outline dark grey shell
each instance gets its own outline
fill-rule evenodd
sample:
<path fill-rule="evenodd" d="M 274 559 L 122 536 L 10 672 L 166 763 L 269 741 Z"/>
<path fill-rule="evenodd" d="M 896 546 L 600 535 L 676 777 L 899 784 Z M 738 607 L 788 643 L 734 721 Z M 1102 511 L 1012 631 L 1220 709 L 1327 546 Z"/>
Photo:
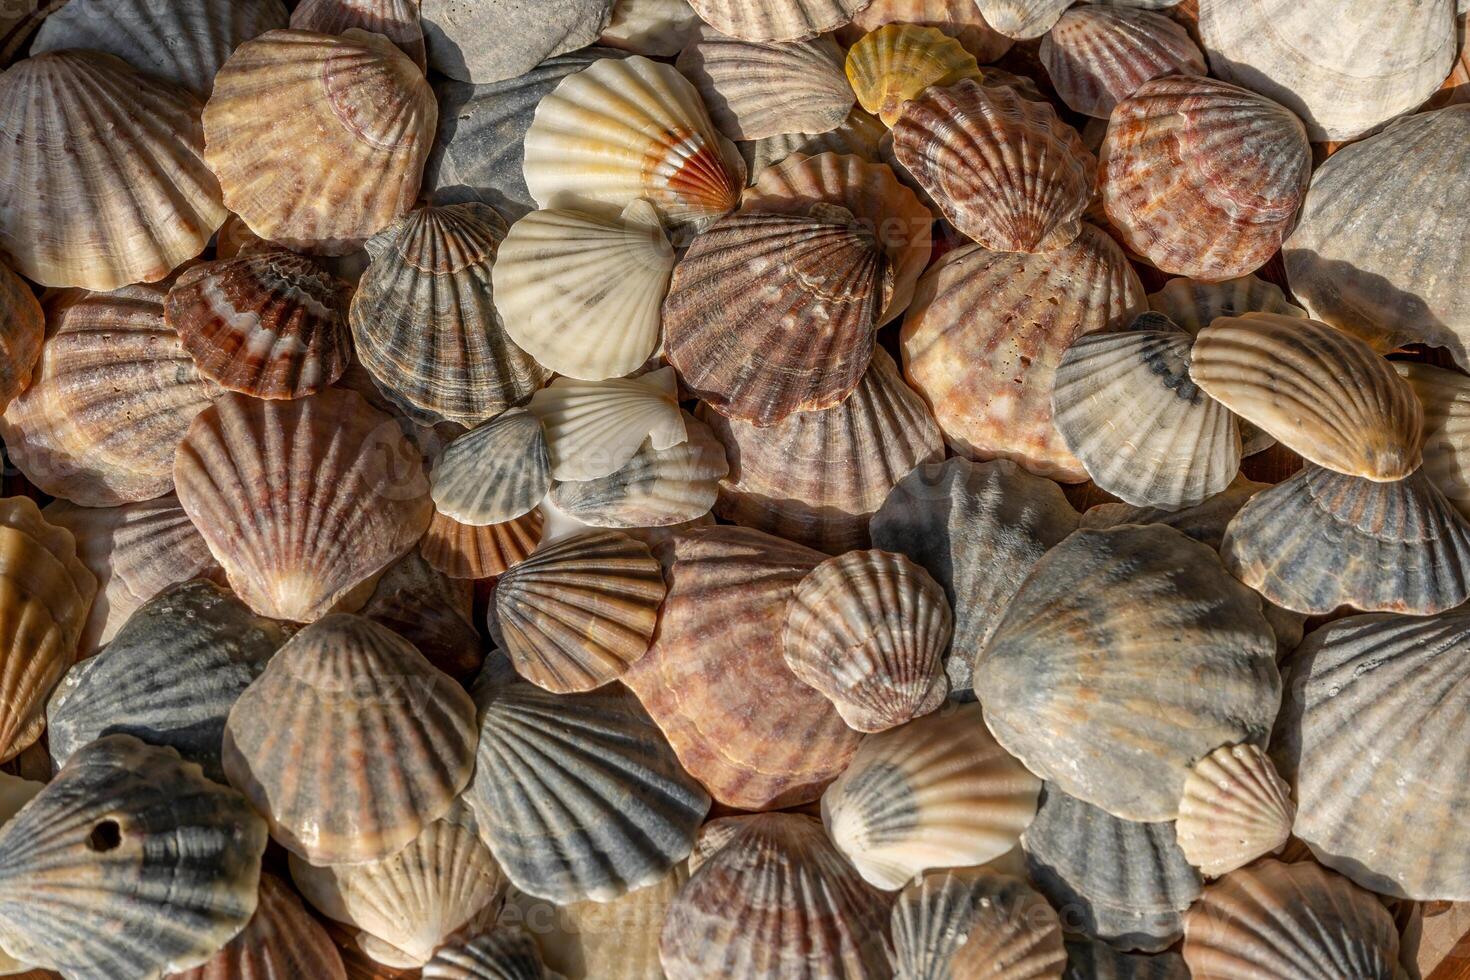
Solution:
<path fill-rule="evenodd" d="M 1154 955 L 1121 952 L 1104 942 L 1083 937 L 1067 939 L 1065 944 L 1068 960 L 1061 980 L 1190 980 L 1190 972 L 1182 956 L 1175 952 L 1165 952 Z"/>
<path fill-rule="evenodd" d="M 452 940 L 439 949 L 422 971 L 423 980 L 547 980 L 548 975 L 537 941 L 523 929 L 502 925 L 474 936 Z"/>
<path fill-rule="evenodd" d="M 893 964 L 896 980 L 967 980 L 984 975 L 982 970 L 993 969 L 1007 980 L 1041 980 L 1054 977 L 1065 957 L 1059 920 L 1044 898 L 1021 879 L 989 871 L 955 870 L 933 872 L 908 885 L 900 894 L 892 913 Z"/>
<path fill-rule="evenodd" d="M 431 493 L 439 512 L 459 522 L 479 526 L 501 523 L 520 517 L 536 507 L 552 486 L 551 467 L 545 432 L 540 419 L 524 409 L 513 408 L 453 439 L 434 464 L 430 477 Z"/>

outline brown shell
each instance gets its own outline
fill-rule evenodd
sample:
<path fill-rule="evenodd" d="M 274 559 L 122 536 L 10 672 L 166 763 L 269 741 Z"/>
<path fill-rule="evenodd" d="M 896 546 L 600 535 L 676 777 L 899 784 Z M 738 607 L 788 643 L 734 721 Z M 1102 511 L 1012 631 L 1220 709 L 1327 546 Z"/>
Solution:
<path fill-rule="evenodd" d="M 1072 109 L 1087 116 L 1107 119 L 1118 102 L 1134 94 L 1143 83 L 1157 77 L 1174 74 L 1203 75 L 1207 72 L 1205 58 L 1182 25 L 1165 15 L 1148 10 L 1094 3 L 1077 6 L 1066 12 L 1041 41 L 1040 57 L 1060 98 Z"/>
<path fill-rule="evenodd" d="M 26 282 L 0 261 L 0 413 L 4 412 L 10 401 L 29 385 L 42 348 L 45 332 L 44 316 L 40 305 Z"/>
<path fill-rule="evenodd" d="M 911 24 L 934 28 L 958 40 L 982 64 L 997 61 L 1011 48 L 1014 41 L 990 27 L 973 0 L 873 0 L 855 15 L 851 23 L 838 31 L 839 38 L 849 45 L 856 42 L 862 35 L 890 23 Z"/>
<path fill-rule="evenodd" d="M 437 668 L 457 680 L 466 681 L 478 671 L 485 657 L 480 635 L 474 624 L 474 588 L 472 583 L 451 578 L 434 568 L 419 554 L 410 552 L 381 575 L 373 592 L 361 610 L 362 615 L 394 631 L 409 641 Z"/>
<path fill-rule="evenodd" d="M 1288 301 L 1280 286 L 1252 275 L 1240 277 L 1213 282 L 1183 278 L 1172 278 L 1157 291 L 1148 294 L 1149 308 L 1166 316 L 1175 324 L 1195 336 L 1219 317 L 1232 317 L 1254 312 L 1262 312 L 1305 318 L 1306 311 Z"/>
<path fill-rule="evenodd" d="M 273 874 L 261 873 L 259 898 L 255 913 L 244 929 L 209 961 L 194 969 L 169 975 L 169 980 L 345 980 L 346 975 L 341 956 L 325 929 L 310 915 L 291 888 Z"/>
<path fill-rule="evenodd" d="M 436 511 L 420 544 L 420 553 L 436 569 L 453 579 L 483 579 L 498 576 L 531 554 L 541 539 L 544 520 L 540 510 L 533 510 L 510 521 L 483 526 L 463 524 Z"/>
<path fill-rule="evenodd" d="M 354 27 L 385 36 L 409 56 L 421 70 L 426 70 L 426 43 L 419 17 L 418 0 L 301 0 L 290 16 L 290 28 L 327 34 L 340 34 Z"/>

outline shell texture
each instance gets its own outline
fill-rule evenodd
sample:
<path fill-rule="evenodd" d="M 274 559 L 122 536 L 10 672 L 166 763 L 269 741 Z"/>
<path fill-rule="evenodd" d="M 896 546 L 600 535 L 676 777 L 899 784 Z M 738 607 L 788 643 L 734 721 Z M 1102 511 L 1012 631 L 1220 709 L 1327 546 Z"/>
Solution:
<path fill-rule="evenodd" d="M 827 132 L 842 124 L 855 103 L 854 94 L 843 74 L 843 51 L 830 36 L 801 42 L 776 44 L 742 41 L 705 28 L 685 46 L 676 63 L 679 70 L 694 83 L 715 125 L 731 139 L 750 140 L 796 132 L 814 134 Z"/>
<path fill-rule="evenodd" d="M 1461 374 L 1418 363 L 1396 362 L 1394 367 L 1414 391 L 1424 409 L 1425 433 L 1423 472 L 1436 487 L 1463 515 L 1470 516 L 1470 382 Z"/>
<path fill-rule="evenodd" d="M 998 61 L 1011 47 L 1014 41 L 990 26 L 973 0 L 874 0 L 856 14 L 851 24 L 839 30 L 839 36 L 845 43 L 855 43 L 863 35 L 890 23 L 905 24 L 934 28 L 956 39 L 982 64 Z"/>
<path fill-rule="evenodd" d="M 1050 30 L 1070 4 L 1070 0 L 975 0 L 977 6 L 988 24 L 1004 35 L 1017 40 L 1025 40 L 1040 37 Z"/>
<path fill-rule="evenodd" d="M 1143 83 L 1168 74 L 1204 75 L 1207 70 L 1204 56 L 1181 24 L 1162 14 L 1124 6 L 1090 5 L 1074 7 L 1063 15 L 1041 41 L 1040 58 L 1063 103 L 1083 115 L 1107 120 L 1118 103 L 1134 94 Z"/>
<path fill-rule="evenodd" d="M 191 970 L 169 975 L 168 980 L 297 980 L 348 980 L 341 957 L 327 932 L 306 910 L 291 888 L 273 874 L 261 873 L 257 908 L 246 927 L 206 963 Z"/>
<path fill-rule="evenodd" d="M 799 41 L 833 30 L 847 23 L 868 4 L 871 0 L 690 0 L 690 4 L 705 22 L 725 35 L 751 41 Z"/>
<path fill-rule="evenodd" d="M 418 0 L 302 0 L 292 12 L 289 26 L 296 29 L 326 34 L 341 34 L 350 29 L 356 28 L 385 36 L 403 51 L 421 69 L 426 69 L 426 45 L 420 16 Z"/>
<path fill-rule="evenodd" d="M 45 336 L 45 319 L 40 305 L 26 282 L 0 261 L 0 413 L 4 412 L 10 401 L 28 387 L 39 358 Z"/>
<path fill-rule="evenodd" d="M 991 977 L 997 980 L 1056 980 L 1066 957 L 1059 920 L 1044 899 L 1019 878 L 984 870 L 948 870 L 922 875 L 902 890 L 892 912 L 894 976 L 900 980 L 962 980 L 967 977 Z"/>
<path fill-rule="evenodd" d="M 546 494 L 551 484 L 551 466 L 544 429 L 539 419 L 524 409 L 513 408 L 452 440 L 435 462 L 430 477 L 431 491 L 437 511 L 454 520 L 477 527 L 510 521 L 532 511 Z"/>
<path fill-rule="evenodd" d="M 543 536 L 544 518 L 539 510 L 532 510 L 526 514 L 506 522 L 481 526 L 463 524 L 436 511 L 428 529 L 420 543 L 420 551 L 434 568 L 453 579 L 484 579 L 499 576 L 533 552 Z"/>
<path fill-rule="evenodd" d="M 491 82 L 516 77 L 549 57 L 582 48 L 594 42 L 609 22 L 614 0 L 539 0 L 535 4 L 509 0 L 488 0 L 469 4 L 451 0 L 421 0 L 420 6 L 430 65 L 449 78 L 472 82 Z"/>
<path fill-rule="evenodd" d="M 888 131 L 882 122 L 859 107 L 855 107 L 838 127 L 821 134 L 792 133 L 739 142 L 737 147 L 746 164 L 748 184 L 754 185 L 764 171 L 785 161 L 789 156 L 799 153 L 806 156 L 828 153 L 854 156 L 869 162 L 879 161 L 879 144 Z"/>
<path fill-rule="evenodd" d="M 479 635 L 473 622 L 473 585 L 453 579 L 433 567 L 424 557 L 411 553 L 382 573 L 372 594 L 362 608 L 362 615 L 394 631 L 414 645 L 435 667 L 458 680 L 468 680 L 478 671 L 484 656 Z"/>
<path fill-rule="evenodd" d="M 630 462 L 645 442 L 658 452 L 685 443 L 689 437 L 677 399 L 678 380 L 672 368 L 663 368 L 641 376 L 588 383 L 563 377 L 533 395 L 528 409 L 544 426 L 552 478 L 563 481 L 595 480 L 615 473 Z"/>
<path fill-rule="evenodd" d="M 699 32 L 702 22 L 686 0 L 615 0 L 610 22 L 598 39 L 599 43 L 637 54 L 653 57 L 675 57 Z"/>
<path fill-rule="evenodd" d="M 1067 940 L 1065 944 L 1068 960 L 1062 980 L 1192 980 L 1189 968 L 1181 955 L 1173 951 L 1152 955 L 1122 952 L 1105 942 L 1083 937 L 1074 937 Z"/>
<path fill-rule="evenodd" d="M 1278 850 L 1289 838 L 1296 810 L 1286 785 L 1265 753 L 1255 745 L 1222 746 L 1197 762 L 1186 779 L 1176 829 L 1177 839 L 1188 860 L 1206 875 L 1219 876 L 1243 866 L 1261 856 Z"/>
<path fill-rule="evenodd" d="M 423 980 L 551 980 L 555 975 L 547 971 L 536 938 L 523 929 L 512 927 L 497 927 L 467 938 L 451 941 L 439 949 L 423 970 Z"/>
<path fill-rule="evenodd" d="M 981 74 L 975 58 L 959 41 L 936 28 L 907 24 L 886 24 L 859 39 L 848 52 L 845 69 L 851 87 L 863 109 L 878 116 L 885 125 L 892 127 L 899 117 L 904 102 L 919 96 L 926 88 L 950 86 L 965 78 L 979 79 Z"/>
<path fill-rule="evenodd" d="M 1294 317 L 1306 317 L 1306 311 L 1287 300 L 1280 287 L 1252 274 L 1240 277 L 1210 282 L 1181 277 L 1169 280 L 1161 289 L 1148 295 L 1149 308 L 1168 317 L 1170 321 L 1194 336 L 1220 317 L 1236 317 L 1258 312 Z"/>

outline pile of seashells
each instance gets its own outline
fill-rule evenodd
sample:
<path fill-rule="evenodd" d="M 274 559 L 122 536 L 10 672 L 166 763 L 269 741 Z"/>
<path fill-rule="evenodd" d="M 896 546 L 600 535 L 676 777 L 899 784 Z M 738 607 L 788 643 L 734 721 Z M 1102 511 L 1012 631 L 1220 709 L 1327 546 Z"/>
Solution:
<path fill-rule="evenodd" d="M 49 0 L 8 0 L 0 15 L 0 433 L 8 461 L 0 534 L 0 974 L 92 980 L 655 980 L 1142 980 L 1406 980 L 1419 977 L 1425 920 L 1470 895 L 1470 72 L 1455 0 Z"/>

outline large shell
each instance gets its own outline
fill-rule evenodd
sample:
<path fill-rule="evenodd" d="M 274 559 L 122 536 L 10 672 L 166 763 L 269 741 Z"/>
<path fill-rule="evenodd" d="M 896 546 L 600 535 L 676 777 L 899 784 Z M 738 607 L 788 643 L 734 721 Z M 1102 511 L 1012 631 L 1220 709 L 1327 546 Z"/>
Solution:
<path fill-rule="evenodd" d="M 424 33 L 420 23 L 418 0 L 302 0 L 291 13 L 290 24 L 291 28 L 328 34 L 340 34 L 354 27 L 385 36 L 402 50 L 422 69 L 426 68 L 426 47 Z"/>
<path fill-rule="evenodd" d="M 1470 516 L 1470 382 L 1464 375 L 1423 364 L 1400 362 L 1393 365 L 1414 391 L 1423 407 L 1425 435 L 1423 472 L 1463 515 Z"/>
<path fill-rule="evenodd" d="M 533 4 L 501 0 L 467 5 L 456 0 L 421 0 L 422 26 L 427 40 L 430 65 L 449 78 L 475 82 L 491 82 L 514 77 L 531 69 L 546 58 L 593 44 L 609 21 L 614 0 L 538 0 Z"/>
<path fill-rule="evenodd" d="M 1070 4 L 1070 0 L 974 0 L 987 23 L 1005 36 L 1021 40 L 1039 37 L 1051 29 Z"/>
<path fill-rule="evenodd" d="M 455 579 L 484 579 L 498 576 L 533 552 L 543 536 L 544 518 L 540 510 L 533 510 L 508 522 L 479 526 L 463 524 L 436 511 L 428 529 L 420 543 L 420 551 L 434 568 Z"/>
<path fill-rule="evenodd" d="M 0 937 L 6 951 L 28 963 L 60 970 L 78 980 L 150 979 L 203 964 L 245 927 L 256 909 L 261 856 L 267 843 L 265 825 L 237 792 L 203 778 L 198 767 L 181 761 L 172 749 L 151 747 L 128 735 L 109 735 L 81 749 L 46 788 L 0 830 Z"/>
<path fill-rule="evenodd" d="M 341 957 L 327 932 L 306 910 L 291 888 L 273 874 L 261 873 L 257 908 L 247 927 L 206 963 L 192 970 L 170 975 L 167 980 L 318 980 L 347 980 Z"/>
<path fill-rule="evenodd" d="M 785 806 L 815 800 L 828 782 L 844 769 L 858 746 L 859 736 L 845 725 L 831 703 L 792 674 L 782 658 L 780 636 L 790 595 L 802 578 L 825 558 L 822 554 L 754 530 L 721 526 L 679 531 L 657 549 L 668 586 L 653 647 L 622 677 L 670 740 L 684 767 L 722 803 L 748 809 Z"/>
<path fill-rule="evenodd" d="M 272 836 L 286 848 L 316 864 L 376 861 L 403 849 L 427 825 L 444 816 L 469 779 L 474 762 L 474 705 L 465 693 L 397 634 L 365 618 L 335 613 L 301 630 L 271 659 L 264 672 L 241 695 L 229 713 L 222 756 L 231 784 L 241 789 L 270 821 Z"/>
<path fill-rule="evenodd" d="M 1123 952 L 1104 942 L 1083 937 L 1068 938 L 1065 944 L 1068 960 L 1062 980 L 1191 980 L 1190 970 L 1181 955 L 1171 951 L 1153 955 Z"/>
<path fill-rule="evenodd" d="M 528 409 L 544 426 L 552 476 L 557 480 L 593 480 L 612 475 L 628 463 L 645 443 L 658 452 L 684 443 L 689 439 L 677 398 L 678 381 L 673 368 L 663 368 L 638 377 L 591 382 L 562 378 L 533 395 Z"/>
<path fill-rule="evenodd" d="M 1208 876 L 1223 875 L 1281 847 L 1290 836 L 1295 810 L 1286 785 L 1265 753 L 1254 744 L 1221 747 L 1197 762 L 1186 779 L 1176 829 L 1178 841 L 1188 860 Z"/>
<path fill-rule="evenodd" d="M 480 527 L 505 522 L 522 516 L 536 507 L 551 485 L 550 463 L 545 432 L 539 419 L 523 409 L 511 409 L 452 440 L 435 462 L 431 475 L 431 491 L 437 510 L 456 521 Z"/>
<path fill-rule="evenodd" d="M 1114 109 L 1101 149 L 1100 194 L 1109 220 L 1126 245 L 1163 271 L 1209 280 L 1236 278 L 1260 268 L 1280 247 L 1306 194 L 1311 172 L 1311 151 L 1301 122 L 1286 109 L 1246 89 L 1208 78 L 1174 76 L 1147 81 Z"/>
<path fill-rule="evenodd" d="M 897 980 L 961 980 L 984 977 L 994 980 L 1056 980 L 1066 958 L 1059 919 L 1043 898 L 1019 878 L 987 871 L 950 871 L 927 873 L 904 888 L 894 906 L 892 921 L 894 972 Z"/>
<path fill-rule="evenodd" d="M 43 312 L 28 284 L 0 261 L 0 413 L 4 412 L 10 401 L 30 384 L 41 351 L 45 333 L 45 324 Z"/>
<path fill-rule="evenodd" d="M 1062 16 L 1041 42 L 1040 57 L 1059 96 L 1071 109 L 1088 116 L 1107 120 L 1116 104 L 1134 94 L 1144 82 L 1169 74 L 1203 75 L 1207 72 L 1204 57 L 1183 26 L 1165 15 L 1127 7 L 1090 5 L 1075 7 Z"/>
<path fill-rule="evenodd" d="M 352 28 L 341 36 L 295 30 L 272 31 L 241 45 L 220 70 L 204 112 L 205 155 L 223 190 L 225 203 L 260 237 L 294 248 L 334 255 L 349 253 L 413 205 L 436 128 L 437 104 L 419 68 L 386 37 Z"/>
<path fill-rule="evenodd" d="M 1061 122 L 1049 104 L 1032 101 L 1008 86 L 986 86 L 971 78 L 948 87 L 929 89 L 904 105 L 892 131 L 896 158 L 933 199 L 954 227 L 987 249 L 1009 252 L 1050 252 L 1073 243 L 1080 231 L 1080 220 L 1091 198 L 1095 162 L 1074 129 Z"/>
<path fill-rule="evenodd" d="M 426 980 L 552 980 L 557 976 L 547 971 L 536 938 L 523 929 L 512 927 L 498 927 L 478 934 L 447 943 L 436 952 L 432 960 L 424 966 L 422 977 Z"/>
<path fill-rule="evenodd" d="M 905 24 L 934 28 L 956 39 L 982 64 L 998 61 L 1012 46 L 1012 40 L 994 29 L 986 21 L 973 0 L 874 0 L 855 15 L 850 25 L 841 29 L 838 35 L 845 43 L 854 43 L 864 35 L 890 23 Z"/>
<path fill-rule="evenodd" d="M 1229 577 L 1214 550 L 1162 525 L 1128 525 L 1110 530 L 1080 530 L 1039 559 L 975 664 L 975 687 L 986 706 L 986 723 L 1001 742 L 1031 769 L 1063 790 L 1129 820 L 1173 820 L 1191 764 L 1222 744 L 1265 741 L 1280 702 L 1282 684 L 1275 663 L 1275 638 L 1255 594 Z"/>
<path fill-rule="evenodd" d="M 690 4 L 704 21 L 726 35 L 751 41 L 798 41 L 831 31 L 849 22 L 854 14 L 866 6 L 869 0 L 690 0 Z"/>
<path fill-rule="evenodd" d="M 1254 312 L 1261 312 L 1296 317 L 1306 317 L 1306 311 L 1288 301 L 1279 286 L 1253 275 L 1211 282 L 1184 278 L 1171 279 L 1161 288 L 1148 296 L 1149 308 L 1166 316 L 1193 337 L 1219 317 L 1235 317 Z"/>
<path fill-rule="evenodd" d="M 1070 246 L 1044 254 L 1004 253 L 967 245 L 944 256 L 922 279 L 901 334 L 905 375 L 930 405 L 947 441 L 963 454 L 979 458 L 1010 458 L 1037 474 L 1068 482 L 1081 482 L 1089 477 L 1079 461 L 1067 450 L 1051 419 L 1051 399 L 1056 369 L 1066 348 L 1080 335 L 1127 325 L 1145 306 L 1144 289 L 1120 248 L 1102 231 L 1089 223 Z"/>
<path fill-rule="evenodd" d="M 964 78 L 980 78 L 980 72 L 975 57 L 958 41 L 935 28 L 908 24 L 887 24 L 862 37 L 848 52 L 845 69 L 853 91 L 864 109 L 878 116 L 889 127 L 898 120 L 903 103 L 918 96 L 928 87 L 953 85 Z"/>
<path fill-rule="evenodd" d="M 701 847 L 709 837 L 711 849 L 670 908 L 662 932 L 661 959 L 669 980 L 707 980 L 711 977 L 746 977 L 767 980 L 819 980 L 890 975 L 886 954 L 887 898 L 865 883 L 824 835 L 821 825 L 810 817 L 786 812 L 722 818 L 707 825 L 701 835 Z"/>
<path fill-rule="evenodd" d="M 418 453 L 394 422 L 348 390 L 328 389 L 303 399 L 270 402 L 229 393 L 194 421 L 174 463 L 179 500 L 225 570 L 233 590 L 260 614 L 307 623 L 321 616 L 367 579 L 407 552 L 421 537 L 433 510 Z"/>
<path fill-rule="evenodd" d="M 731 139 L 748 140 L 796 132 L 819 135 L 841 125 L 854 105 L 854 94 L 842 72 L 843 53 L 832 38 L 820 38 L 805 42 L 776 44 L 752 42 L 726 37 L 706 27 L 680 54 L 676 66 L 695 84 L 716 126 Z"/>

